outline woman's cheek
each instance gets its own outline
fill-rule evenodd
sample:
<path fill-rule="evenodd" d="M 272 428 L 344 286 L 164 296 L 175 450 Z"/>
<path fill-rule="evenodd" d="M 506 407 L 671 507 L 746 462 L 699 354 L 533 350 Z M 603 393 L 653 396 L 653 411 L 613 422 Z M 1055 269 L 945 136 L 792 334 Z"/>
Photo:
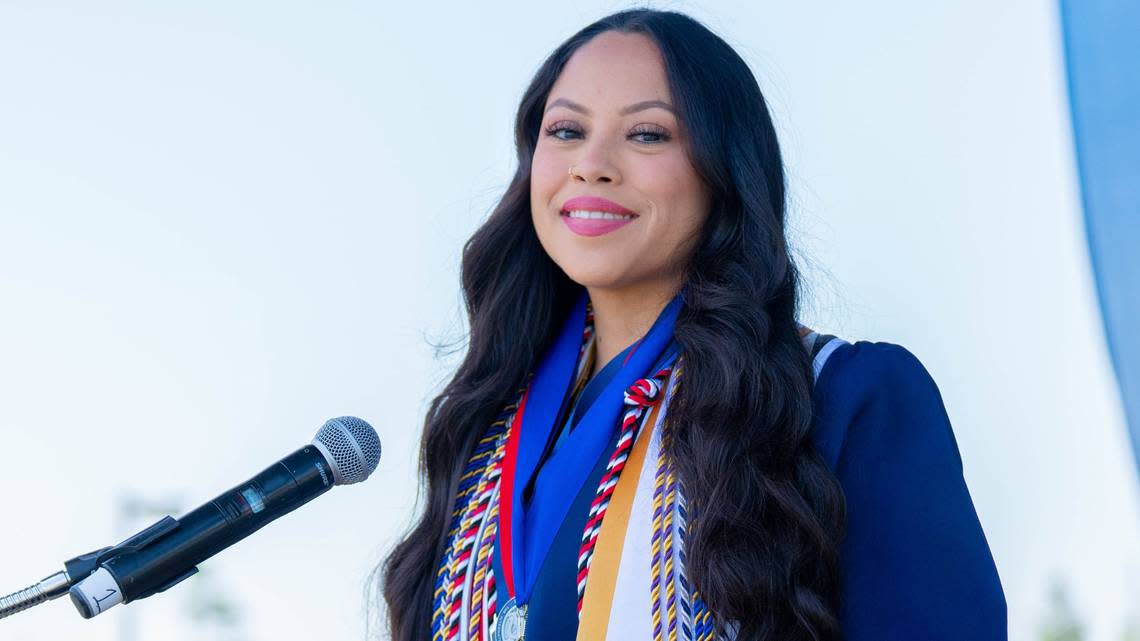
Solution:
<path fill-rule="evenodd" d="M 566 169 L 556 155 L 548 152 L 539 147 L 536 151 L 532 163 L 532 174 L 539 177 L 548 185 L 553 184 L 557 185 L 557 180 L 562 176 Z"/>

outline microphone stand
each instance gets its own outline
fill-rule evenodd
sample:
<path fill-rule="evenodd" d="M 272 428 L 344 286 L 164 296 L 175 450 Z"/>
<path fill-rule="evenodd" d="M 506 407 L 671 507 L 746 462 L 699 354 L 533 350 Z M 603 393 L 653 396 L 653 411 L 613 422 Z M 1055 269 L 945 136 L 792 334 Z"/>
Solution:
<path fill-rule="evenodd" d="M 66 562 L 64 570 L 51 575 L 24 589 L 0 598 L 0 619 L 61 596 L 67 593 L 72 586 L 89 575 L 96 569 L 106 554 L 115 549 L 114 547 L 107 547 L 76 557 Z"/>

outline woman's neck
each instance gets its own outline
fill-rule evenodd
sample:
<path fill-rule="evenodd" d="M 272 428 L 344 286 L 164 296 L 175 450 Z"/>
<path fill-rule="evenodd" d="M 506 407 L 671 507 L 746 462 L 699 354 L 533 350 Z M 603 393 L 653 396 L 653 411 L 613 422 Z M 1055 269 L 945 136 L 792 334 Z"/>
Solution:
<path fill-rule="evenodd" d="M 666 283 L 620 290 L 593 288 L 587 287 L 594 315 L 595 355 L 591 377 L 596 374 L 619 353 L 635 341 L 647 334 L 661 312 L 679 291 L 680 283 L 674 281 Z"/>

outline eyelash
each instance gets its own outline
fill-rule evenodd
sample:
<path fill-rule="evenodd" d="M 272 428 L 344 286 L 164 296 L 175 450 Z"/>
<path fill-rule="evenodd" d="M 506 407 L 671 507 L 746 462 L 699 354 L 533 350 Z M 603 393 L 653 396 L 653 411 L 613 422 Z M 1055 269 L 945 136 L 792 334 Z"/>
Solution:
<path fill-rule="evenodd" d="M 668 142 L 671 138 L 670 134 L 661 128 L 649 126 L 640 126 L 628 134 L 631 136 L 648 134 L 658 136 L 658 140 L 654 141 L 640 141 L 649 144 L 657 144 Z M 558 137 L 556 134 L 560 131 L 566 130 L 581 134 L 581 130 L 575 127 L 567 126 L 562 122 L 558 122 L 548 127 L 544 130 L 547 136 L 556 138 L 561 141 L 568 141 L 569 139 Z"/>

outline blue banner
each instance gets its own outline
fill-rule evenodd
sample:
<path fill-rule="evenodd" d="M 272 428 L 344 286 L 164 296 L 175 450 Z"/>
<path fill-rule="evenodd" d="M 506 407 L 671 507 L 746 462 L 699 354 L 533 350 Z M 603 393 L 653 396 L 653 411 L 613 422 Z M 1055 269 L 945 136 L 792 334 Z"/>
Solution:
<path fill-rule="evenodd" d="M 1137 465 L 1140 470 L 1140 3 L 1133 0 L 1060 0 L 1061 23 L 1074 142 L 1088 243 L 1108 348 L 1122 399 Z"/>

